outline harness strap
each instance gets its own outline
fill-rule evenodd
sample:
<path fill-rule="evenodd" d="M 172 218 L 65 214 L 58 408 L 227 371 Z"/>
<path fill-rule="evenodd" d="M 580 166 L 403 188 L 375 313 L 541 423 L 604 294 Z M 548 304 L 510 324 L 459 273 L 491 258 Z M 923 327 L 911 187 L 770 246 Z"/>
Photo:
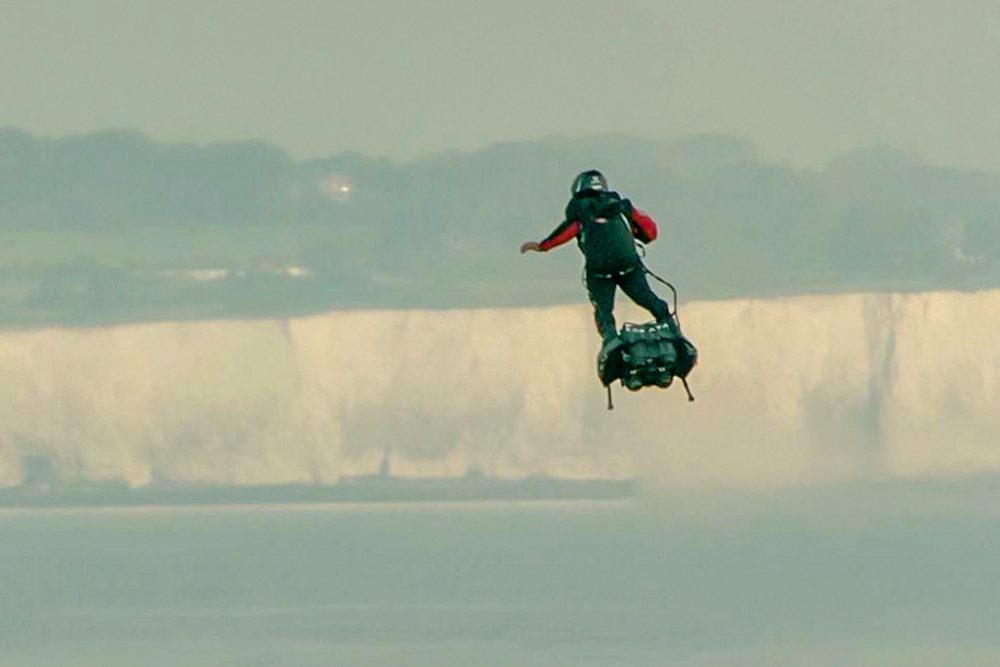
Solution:
<path fill-rule="evenodd" d="M 628 274 L 635 270 L 635 265 L 625 270 L 606 274 L 596 274 L 598 273 L 590 274 L 596 277 L 605 279 L 609 279 L 615 276 L 623 276 Z"/>

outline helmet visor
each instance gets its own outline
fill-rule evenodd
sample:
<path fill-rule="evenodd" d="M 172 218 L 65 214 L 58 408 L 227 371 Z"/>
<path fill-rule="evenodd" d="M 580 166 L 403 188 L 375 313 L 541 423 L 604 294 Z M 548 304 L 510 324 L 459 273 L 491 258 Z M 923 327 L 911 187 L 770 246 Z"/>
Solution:
<path fill-rule="evenodd" d="M 574 181 L 572 188 L 572 193 L 577 194 L 585 190 L 602 191 L 607 190 L 607 181 L 601 173 L 595 170 L 592 170 L 579 174 Z"/>

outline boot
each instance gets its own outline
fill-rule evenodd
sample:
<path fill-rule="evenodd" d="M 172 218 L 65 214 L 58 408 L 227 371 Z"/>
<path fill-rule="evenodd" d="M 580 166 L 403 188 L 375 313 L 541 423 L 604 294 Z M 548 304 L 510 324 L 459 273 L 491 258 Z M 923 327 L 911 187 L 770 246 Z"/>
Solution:
<path fill-rule="evenodd" d="M 656 319 L 657 324 L 666 324 L 673 335 L 678 338 L 683 338 L 678 325 L 673 315 L 668 312 L 665 317 L 660 317 Z"/>
<path fill-rule="evenodd" d="M 614 354 L 623 344 L 622 340 L 618 337 L 617 332 L 613 332 L 609 335 L 604 336 L 602 346 L 597 358 L 597 373 L 602 382 L 606 385 L 610 383 L 614 378 L 608 376 L 610 369 L 608 367 L 609 363 L 613 358 Z"/>

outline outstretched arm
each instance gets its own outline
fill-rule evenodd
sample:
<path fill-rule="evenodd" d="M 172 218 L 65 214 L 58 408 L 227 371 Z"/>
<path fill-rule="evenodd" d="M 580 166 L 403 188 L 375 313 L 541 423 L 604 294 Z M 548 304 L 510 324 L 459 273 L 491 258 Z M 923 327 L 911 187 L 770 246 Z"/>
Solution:
<path fill-rule="evenodd" d="M 521 245 L 521 252 L 534 251 L 544 252 L 563 244 L 574 238 L 579 234 L 580 228 L 580 223 L 576 221 L 564 221 L 550 234 L 540 242 L 529 241 Z"/>

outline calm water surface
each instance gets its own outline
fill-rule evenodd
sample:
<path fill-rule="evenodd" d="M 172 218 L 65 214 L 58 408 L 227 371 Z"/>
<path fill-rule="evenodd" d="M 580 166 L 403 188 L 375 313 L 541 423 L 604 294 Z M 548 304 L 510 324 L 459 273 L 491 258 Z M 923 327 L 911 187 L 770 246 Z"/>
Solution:
<path fill-rule="evenodd" d="M 262 507 L 98 511 L 76 510 L 0 512 L 0 667 L 73 666 L 451 666 L 690 665 L 723 666 L 792 665 L 1000 665 L 1000 522 L 992 514 L 956 513 L 844 515 L 813 509 L 683 512 L 632 504 L 581 504 L 266 508 Z"/>

